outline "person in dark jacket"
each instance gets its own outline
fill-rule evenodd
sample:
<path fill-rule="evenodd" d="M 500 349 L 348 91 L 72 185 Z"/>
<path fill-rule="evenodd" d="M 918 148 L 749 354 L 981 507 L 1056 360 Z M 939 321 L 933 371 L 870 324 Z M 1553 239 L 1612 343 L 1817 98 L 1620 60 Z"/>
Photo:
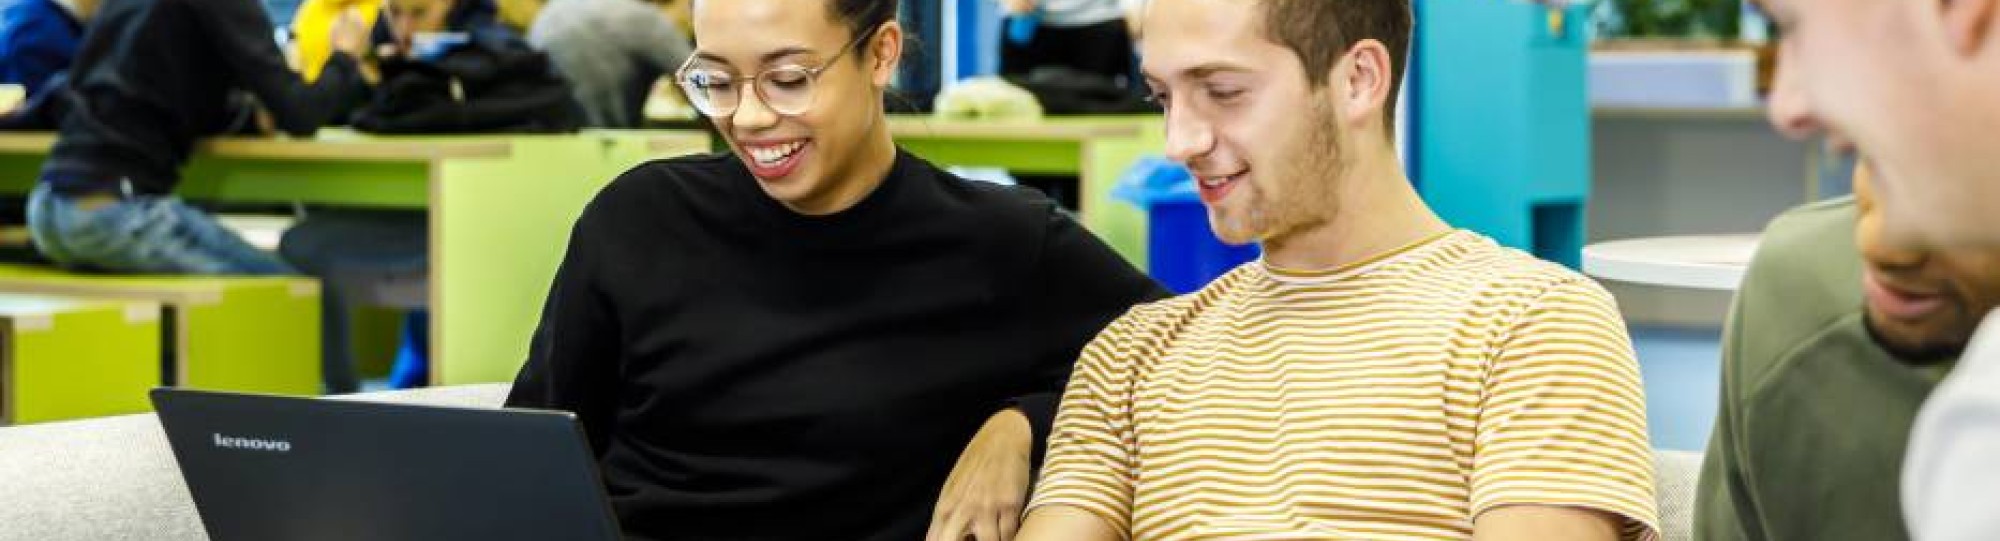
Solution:
<path fill-rule="evenodd" d="M 370 38 L 373 46 L 364 60 L 373 60 L 379 56 L 400 56 L 414 45 L 415 38 L 422 33 L 445 32 L 460 33 L 470 38 L 486 40 L 518 39 L 518 35 L 500 21 L 495 0 L 305 0 L 297 6 L 289 24 L 298 68 L 308 81 L 315 81 L 333 49 L 327 41 L 328 29 L 345 15 L 352 14 L 371 28 Z"/>
<path fill-rule="evenodd" d="M 383 0 L 383 15 L 377 19 L 372 38 L 377 45 L 377 56 L 423 55 L 432 51 L 417 51 L 417 38 L 425 34 L 442 33 L 462 34 L 467 40 L 494 41 L 517 41 L 521 39 L 518 33 L 500 22 L 497 7 L 493 0 Z"/>
<path fill-rule="evenodd" d="M 368 91 L 355 62 L 368 44 L 364 27 L 350 19 L 331 32 L 340 50 L 317 82 L 308 86 L 288 66 L 273 39 L 274 31 L 258 0 L 105 0 L 86 34 L 61 95 L 67 105 L 59 121 L 59 135 L 27 207 L 30 232 L 39 251 L 61 265 L 119 272 L 216 274 L 278 274 L 292 271 L 274 256 L 255 249 L 206 214 L 181 202 L 173 193 L 197 140 L 244 129 L 258 118 L 259 103 L 277 129 L 294 136 L 310 136 L 327 120 L 359 102 Z"/>

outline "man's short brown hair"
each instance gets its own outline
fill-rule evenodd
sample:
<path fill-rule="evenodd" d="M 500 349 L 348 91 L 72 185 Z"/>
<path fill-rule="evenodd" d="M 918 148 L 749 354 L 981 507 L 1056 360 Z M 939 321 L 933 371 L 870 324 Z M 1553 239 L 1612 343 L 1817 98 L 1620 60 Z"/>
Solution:
<path fill-rule="evenodd" d="M 1294 51 L 1304 66 L 1308 80 L 1314 87 L 1326 86 L 1331 69 L 1348 50 L 1363 40 L 1374 39 L 1384 44 L 1390 53 L 1392 82 L 1384 113 L 1385 123 L 1393 132 L 1396 106 L 1406 68 L 1414 24 L 1411 0 L 1263 0 L 1266 32 L 1271 40 Z"/>

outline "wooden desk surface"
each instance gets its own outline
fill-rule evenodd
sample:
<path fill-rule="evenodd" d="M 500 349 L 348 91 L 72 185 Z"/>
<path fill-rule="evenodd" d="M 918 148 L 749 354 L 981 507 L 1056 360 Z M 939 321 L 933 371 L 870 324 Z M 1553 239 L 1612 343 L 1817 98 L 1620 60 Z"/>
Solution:
<path fill-rule="evenodd" d="M 344 129 L 325 129 L 312 139 L 295 139 L 279 137 L 227 137 L 208 140 L 199 145 L 199 153 L 217 157 L 255 159 L 369 162 L 398 161 L 427 161 L 451 158 L 503 158 L 511 155 L 513 139 L 533 137 L 588 137 L 595 131 L 587 131 L 577 134 L 525 135 L 521 134 L 395 136 L 367 135 Z M 0 153 L 21 154 L 46 154 L 55 142 L 56 136 L 53 132 L 0 132 Z M 706 136 L 698 132 L 656 132 L 648 147 L 658 151 L 682 151 L 690 145 L 705 144 Z"/>
<path fill-rule="evenodd" d="M 229 137 L 212 139 L 199 144 L 199 153 L 231 158 L 374 162 L 379 161 L 424 161 L 446 158 L 506 157 L 511 149 L 506 136 L 370 136 L 347 130 L 322 130 L 316 138 L 305 139 L 250 137 Z M 56 134 L 48 132 L 20 132 L 16 133 L 0 133 L 0 152 L 20 154 L 46 154 L 56 141 Z"/>
<path fill-rule="evenodd" d="M 314 139 L 267 138 L 221 138 L 209 140 L 201 145 L 201 151 L 212 156 L 236 158 L 347 161 L 425 161 L 449 158 L 503 158 L 511 153 L 512 147 L 504 136 L 443 137 L 439 136 L 370 136 L 343 130 L 324 130 Z"/>
<path fill-rule="evenodd" d="M 1079 142 L 1097 138 L 1125 138 L 1142 136 L 1147 122 L 1161 121 L 1157 115 L 1051 117 L 1035 121 L 1005 122 L 937 119 L 927 115 L 893 114 L 888 116 L 891 135 L 899 140 L 910 139 L 1057 141 Z M 701 130 L 705 127 L 698 121 L 687 119 L 649 119 L 649 126 L 662 129 L 679 130 Z"/>
<path fill-rule="evenodd" d="M 142 310 L 151 309 L 156 317 L 158 308 L 155 304 L 136 301 L 122 301 L 68 297 L 21 293 L 0 293 L 0 318 L 19 318 L 50 315 L 88 309 L 112 307 L 124 308 L 130 306 L 134 308 L 135 315 L 143 315 Z"/>
<path fill-rule="evenodd" d="M 50 132 L 0 132 L 0 152 L 16 154 L 31 153 L 46 153 L 53 145 L 55 141 L 55 135 Z"/>
<path fill-rule="evenodd" d="M 282 286 L 293 296 L 319 295 L 319 283 L 316 279 L 292 276 L 249 277 L 157 275 L 88 275 L 32 266 L 8 266 L 0 269 L 0 290 L 17 293 L 94 298 L 136 298 L 164 304 L 201 306 L 221 302 L 225 294 L 233 288 Z"/>

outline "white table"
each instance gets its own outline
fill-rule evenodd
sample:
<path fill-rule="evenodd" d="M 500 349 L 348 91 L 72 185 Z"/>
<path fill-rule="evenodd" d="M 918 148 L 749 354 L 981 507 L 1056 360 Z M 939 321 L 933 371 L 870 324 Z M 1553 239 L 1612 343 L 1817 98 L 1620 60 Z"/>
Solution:
<path fill-rule="evenodd" d="M 1758 233 L 1728 235 L 1672 236 L 1610 241 L 1586 246 L 1583 250 L 1583 272 L 1600 279 L 1648 285 L 1683 288 L 1728 291 L 1737 290 L 1761 237 Z"/>

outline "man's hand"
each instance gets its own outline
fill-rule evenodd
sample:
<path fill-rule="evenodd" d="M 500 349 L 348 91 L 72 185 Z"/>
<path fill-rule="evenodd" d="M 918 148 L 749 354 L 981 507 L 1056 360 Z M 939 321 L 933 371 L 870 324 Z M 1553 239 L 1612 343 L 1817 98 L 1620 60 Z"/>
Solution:
<path fill-rule="evenodd" d="M 1020 411 L 1011 408 L 1000 412 L 989 419 L 965 449 L 947 480 L 935 510 L 927 541 L 962 541 L 969 537 L 982 541 L 1009 541 L 1015 536 L 1020 523 L 1022 509 L 1029 489 L 1033 438 L 1031 425 Z"/>
<path fill-rule="evenodd" d="M 265 135 L 272 134 L 277 132 L 277 125 L 274 117 L 268 109 L 258 106 L 254 114 L 256 134 Z"/>
<path fill-rule="evenodd" d="M 331 27 L 329 38 L 334 51 L 345 53 L 357 60 L 363 59 L 367 53 L 371 35 L 370 29 L 362 22 L 362 18 L 354 9 L 350 8 L 342 13 Z"/>

